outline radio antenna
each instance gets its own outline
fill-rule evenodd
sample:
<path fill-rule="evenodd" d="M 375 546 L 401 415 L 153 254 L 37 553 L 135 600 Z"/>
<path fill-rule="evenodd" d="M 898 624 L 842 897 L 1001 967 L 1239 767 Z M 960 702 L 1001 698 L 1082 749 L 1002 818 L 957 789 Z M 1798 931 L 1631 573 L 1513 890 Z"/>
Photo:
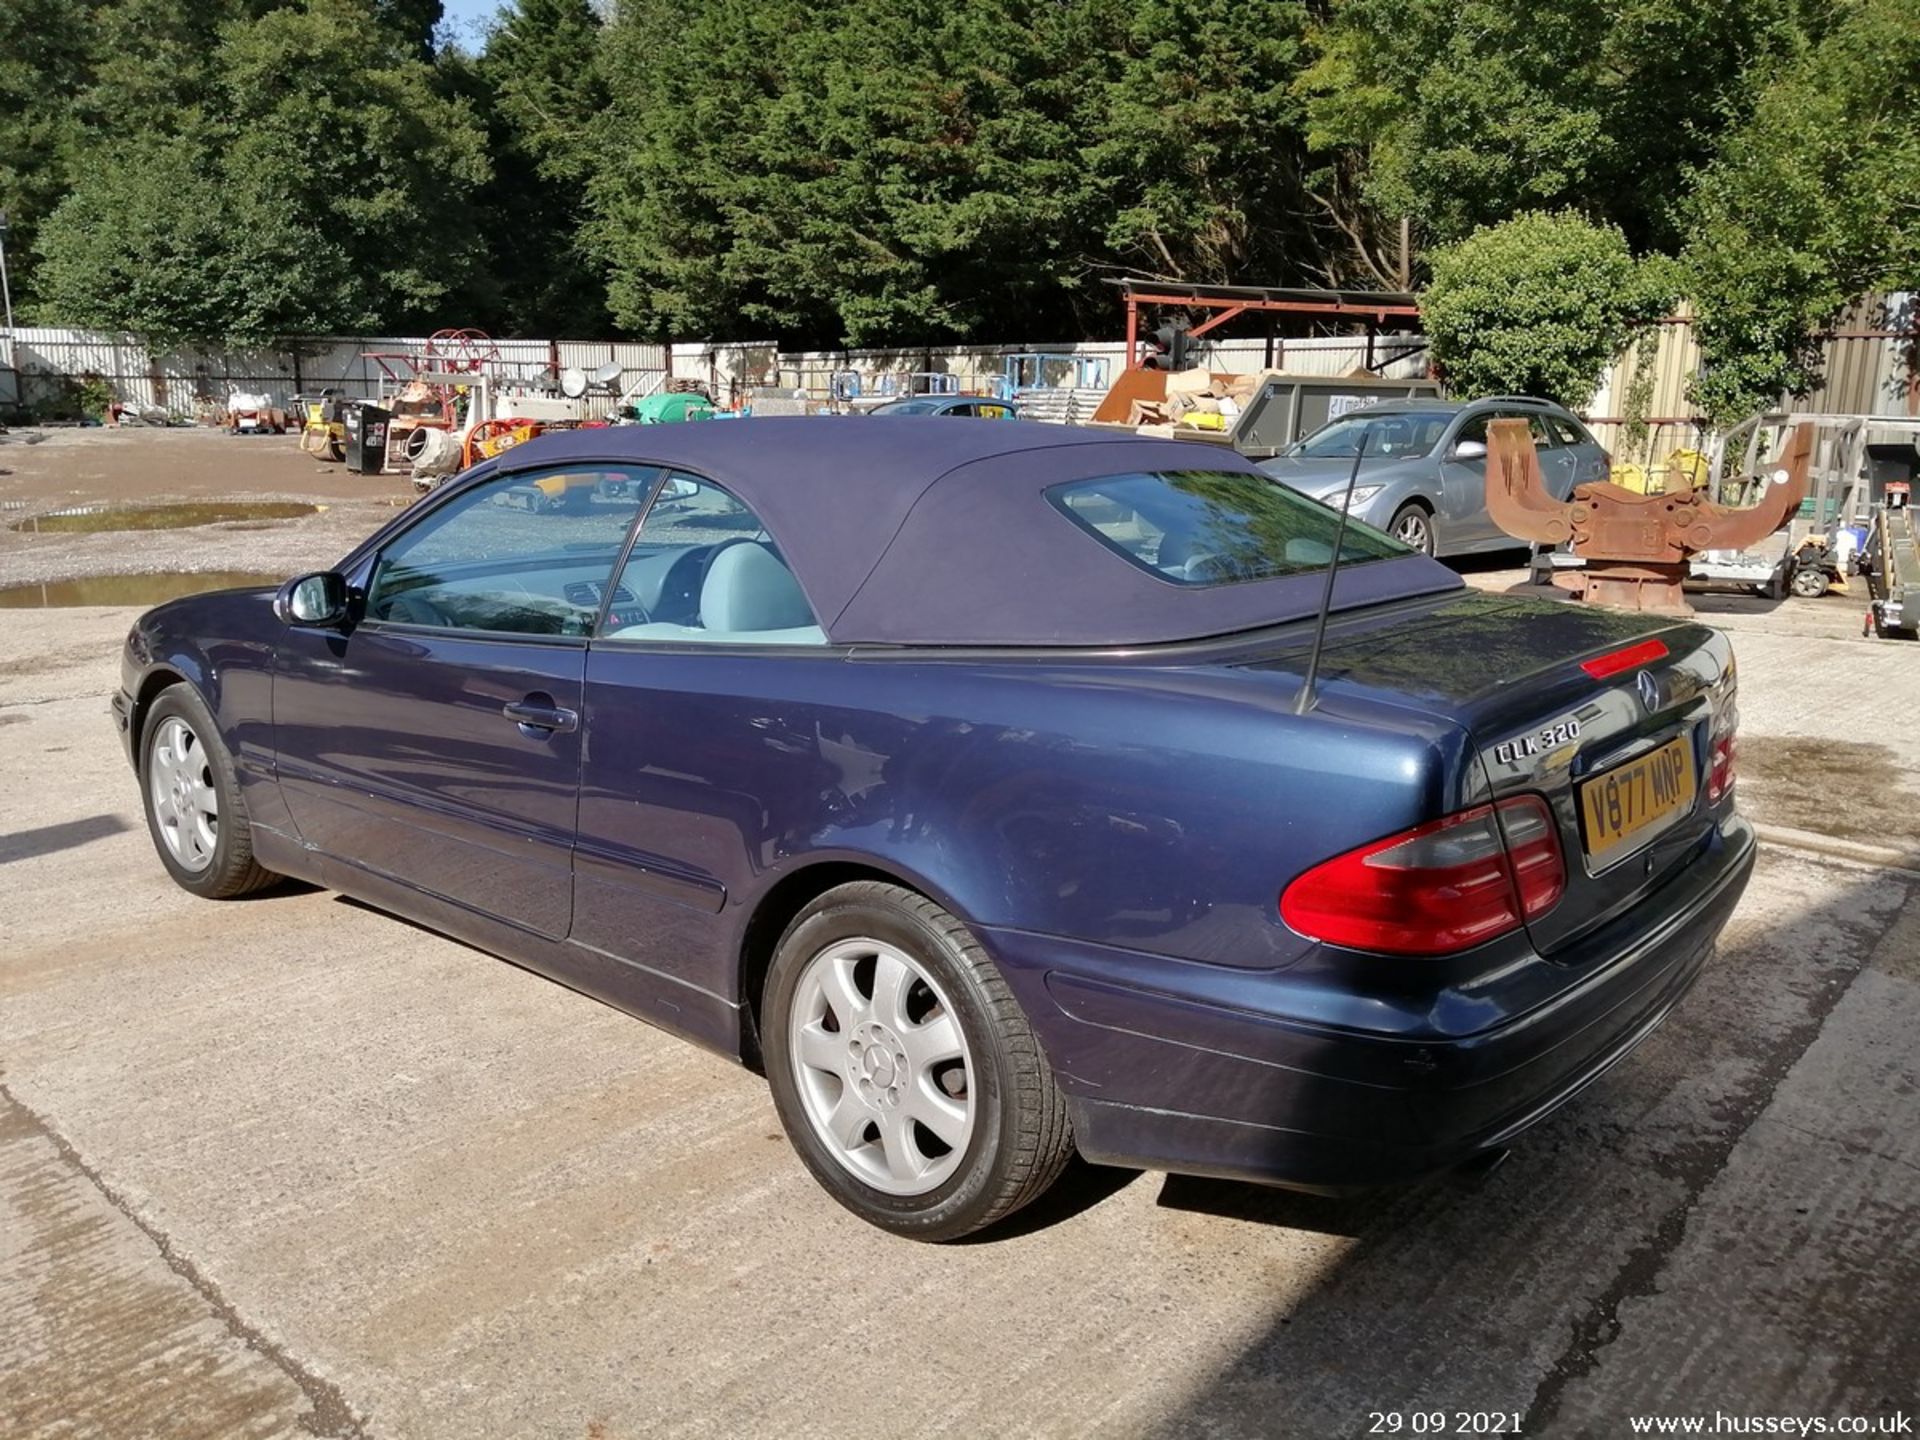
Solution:
<path fill-rule="evenodd" d="M 1296 715 L 1304 715 L 1312 708 L 1316 700 L 1315 688 L 1334 591 L 1335 582 L 1344 546 L 1344 536 L 1353 495 L 1366 445 L 1367 431 L 1363 428 L 1357 444 L 1349 477 L 1336 525 L 1332 553 L 1327 570 L 1313 644 L 1311 649 L 1304 683 L 1295 706 Z"/>

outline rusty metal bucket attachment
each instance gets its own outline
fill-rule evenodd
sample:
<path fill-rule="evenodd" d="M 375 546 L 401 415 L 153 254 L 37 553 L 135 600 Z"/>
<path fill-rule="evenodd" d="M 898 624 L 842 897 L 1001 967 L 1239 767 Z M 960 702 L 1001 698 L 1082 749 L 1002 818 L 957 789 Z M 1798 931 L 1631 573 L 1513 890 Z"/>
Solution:
<path fill-rule="evenodd" d="M 1547 492 L 1527 421 L 1521 420 L 1494 420 L 1489 427 L 1486 503 L 1491 518 L 1502 530 L 1516 538 L 1545 545 L 1560 545 L 1572 535 L 1571 509 L 1566 503 L 1555 499 Z"/>
<path fill-rule="evenodd" d="M 1778 457 L 1759 474 L 1760 498 L 1752 507 L 1722 508 L 1692 488 L 1645 496 L 1607 481 L 1578 485 L 1567 501 L 1556 501 L 1546 490 L 1526 420 L 1497 420 L 1490 425 L 1486 493 L 1489 515 L 1508 534 L 1537 544 L 1558 544 L 1571 538 L 1574 552 L 1586 562 L 1583 570 L 1556 574 L 1554 583 L 1584 599 L 1630 609 L 1685 613 L 1691 610 L 1681 590 L 1690 556 L 1705 549 L 1746 549 L 1784 525 L 1805 498 L 1814 444 L 1814 426 L 1797 426 Z"/>

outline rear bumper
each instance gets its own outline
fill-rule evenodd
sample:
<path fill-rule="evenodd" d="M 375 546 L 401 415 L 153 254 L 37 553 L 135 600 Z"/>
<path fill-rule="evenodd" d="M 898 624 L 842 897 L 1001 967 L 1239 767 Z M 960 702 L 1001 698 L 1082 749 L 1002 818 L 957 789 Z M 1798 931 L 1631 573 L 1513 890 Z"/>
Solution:
<path fill-rule="evenodd" d="M 1011 932 L 988 932 L 988 943 L 1020 998 L 1070 1098 L 1080 1150 L 1095 1162 L 1253 1180 L 1315 1191 L 1340 1191 L 1418 1178 L 1504 1145 L 1590 1084 L 1652 1032 L 1693 985 L 1744 889 L 1755 859 L 1752 829 L 1736 816 L 1723 823 L 1684 872 L 1632 913 L 1551 960 L 1525 956 L 1469 990 L 1411 1005 L 1407 996 L 1341 1000 L 1340 1024 L 1328 1024 L 1323 992 L 1275 972 L 1221 975 L 1221 969 Z M 1351 1022 L 1376 1010 L 1378 1028 Z"/>

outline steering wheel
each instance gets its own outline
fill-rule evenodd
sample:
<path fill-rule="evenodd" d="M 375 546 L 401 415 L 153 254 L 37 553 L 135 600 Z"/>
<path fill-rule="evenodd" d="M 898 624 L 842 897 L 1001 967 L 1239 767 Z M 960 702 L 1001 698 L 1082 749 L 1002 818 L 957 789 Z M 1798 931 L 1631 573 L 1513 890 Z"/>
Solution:
<path fill-rule="evenodd" d="M 385 603 L 383 618 L 396 623 L 450 628 L 452 623 L 446 612 L 416 591 L 402 591 Z"/>
<path fill-rule="evenodd" d="M 1229 576 L 1231 569 L 1222 557 L 1212 552 L 1196 551 L 1185 560 L 1180 568 L 1183 578 L 1190 582 L 1217 582 Z"/>

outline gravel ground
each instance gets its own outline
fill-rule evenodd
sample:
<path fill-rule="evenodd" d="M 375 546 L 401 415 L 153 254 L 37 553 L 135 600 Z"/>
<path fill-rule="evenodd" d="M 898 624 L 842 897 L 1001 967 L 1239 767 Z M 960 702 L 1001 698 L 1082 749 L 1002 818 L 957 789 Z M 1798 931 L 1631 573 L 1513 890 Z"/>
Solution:
<path fill-rule="evenodd" d="M 155 860 L 104 704 L 131 609 L 11 611 L 0 627 L 0 1231 L 0 1434 L 10 1437 L 856 1435 L 1331 1436 L 1414 1432 L 1414 1412 L 1506 1412 L 1533 1435 L 1627 1435 L 1633 1415 L 1912 1416 L 1920 1397 L 1920 1125 L 1920 882 L 1773 844 L 1700 987 L 1635 1055 L 1530 1135 L 1495 1172 L 1333 1203 L 1236 1185 L 1082 1168 L 1055 1197 L 989 1242 L 937 1249 L 894 1240 L 859 1225 L 820 1194 L 781 1139 L 764 1086 L 752 1076 L 527 973 L 322 891 L 296 890 L 220 906 L 173 888 Z M 1748 756 L 1742 801 L 1762 822 L 1830 832 L 1843 824 L 1914 851 L 1920 758 L 1893 728 L 1920 703 L 1920 648 L 1858 641 L 1842 601 L 1720 614 L 1740 649 Z M 259 461 L 256 494 L 340 501 L 338 508 L 270 530 L 160 538 L 219 559 L 182 568 L 294 569 L 328 562 L 386 513 L 399 484 L 320 473 L 287 442 L 168 432 L 0 447 L 0 497 L 130 499 L 135 487 L 81 472 L 165 454 L 168 495 L 237 494 L 249 481 L 211 478 L 230 455 Z M 167 566 L 153 536 L 0 536 L 0 579 Z"/>
<path fill-rule="evenodd" d="M 239 571 L 286 574 L 329 564 L 411 498 L 411 483 L 401 476 L 359 476 L 301 453 L 293 436 L 231 436 L 218 430 L 73 428 L 14 432 L 0 437 L 0 586 L 87 576 L 188 571 Z M 293 521 L 243 521 L 182 529 L 65 534 L 31 533 L 16 529 L 49 512 L 83 505 L 145 506 L 228 497 L 262 501 L 306 501 L 325 508 Z"/>

